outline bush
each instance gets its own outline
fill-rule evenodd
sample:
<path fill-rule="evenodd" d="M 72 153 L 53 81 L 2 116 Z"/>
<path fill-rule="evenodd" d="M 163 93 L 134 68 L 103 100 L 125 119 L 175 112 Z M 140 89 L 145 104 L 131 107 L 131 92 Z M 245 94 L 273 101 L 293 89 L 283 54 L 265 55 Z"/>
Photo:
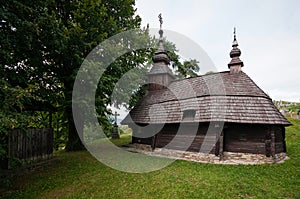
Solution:
<path fill-rule="evenodd" d="M 24 104 L 30 102 L 31 99 L 34 99 L 32 92 L 34 91 L 34 87 L 30 86 L 27 88 L 22 88 L 18 86 L 14 87 L 7 82 L 2 78 L 0 81 L 0 102 L 1 100 L 0 107 L 0 160 L 4 161 L 3 160 L 7 158 L 7 136 L 13 129 L 18 128 L 23 129 L 27 127 L 29 121 L 34 120 L 35 116 L 23 111 L 24 109 Z"/>

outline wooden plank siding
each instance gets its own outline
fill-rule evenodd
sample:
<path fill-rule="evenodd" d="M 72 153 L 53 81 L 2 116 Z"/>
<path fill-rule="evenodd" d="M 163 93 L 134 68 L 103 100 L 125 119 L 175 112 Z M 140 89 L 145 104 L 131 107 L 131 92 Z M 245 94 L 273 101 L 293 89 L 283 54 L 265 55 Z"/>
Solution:
<path fill-rule="evenodd" d="M 47 159 L 52 156 L 53 148 L 53 128 L 43 128 L 39 129 L 35 128 L 30 128 L 23 132 L 21 129 L 16 129 L 11 133 L 8 136 L 8 169 L 10 166 L 10 161 L 15 159 L 19 160 L 34 161 L 41 159 Z"/>
<path fill-rule="evenodd" d="M 148 138 L 144 138 L 134 137 L 133 135 L 132 139 L 132 143 L 137 143 L 141 144 L 152 145 L 152 143 L 153 137 Z"/>
<path fill-rule="evenodd" d="M 192 151 L 195 152 L 199 152 L 204 141 L 205 138 L 205 144 L 212 147 L 209 153 L 214 153 L 222 158 L 223 152 L 237 152 L 259 154 L 264 154 L 268 156 L 274 155 L 274 149 L 276 153 L 285 152 L 285 136 L 284 127 L 271 125 L 259 125 L 239 124 L 229 123 L 225 124 L 226 128 L 224 128 L 221 134 L 221 137 L 214 135 L 207 136 L 208 124 L 201 124 L 197 127 L 193 123 L 185 124 L 185 132 L 177 135 L 180 124 L 166 124 L 156 135 L 156 137 L 152 136 L 148 138 L 138 138 L 133 130 L 133 137 L 132 142 L 150 145 L 154 148 L 156 147 L 161 148 L 163 147 L 171 149 Z M 275 138 L 272 145 L 271 132 L 274 132 Z M 192 132 L 193 128 L 197 128 L 197 132 Z M 142 127 L 137 131 L 142 133 Z M 272 146 L 275 147 L 273 150 Z"/>
<path fill-rule="evenodd" d="M 272 151 L 272 145 L 271 132 L 274 132 L 275 138 L 275 153 L 285 152 L 284 145 L 285 147 L 284 133 L 280 127 L 267 125 L 242 125 L 233 124 L 225 131 L 224 142 L 224 151 L 233 152 L 253 153 L 256 154 L 266 154 L 267 156 L 271 155 Z"/>
<path fill-rule="evenodd" d="M 216 137 L 215 135 L 210 136 L 209 138 L 206 134 L 208 128 L 208 124 L 202 125 L 204 124 L 198 126 L 193 123 L 188 124 L 167 124 L 156 134 L 156 138 L 153 136 L 146 138 L 139 138 L 138 134 L 142 133 L 142 128 L 137 128 L 133 129 L 132 143 L 137 143 L 151 145 L 152 147 L 156 147 L 160 148 L 165 147 L 170 149 L 185 150 L 199 152 L 204 139 L 206 139 L 206 143 L 213 147 L 211 151 L 213 153 L 215 149 Z M 181 132 L 180 131 L 181 135 L 177 134 L 179 128 L 183 128 L 185 132 Z M 185 144 L 188 142 L 190 145 Z"/>
<path fill-rule="evenodd" d="M 165 83 L 169 82 L 172 75 L 166 64 L 154 64 L 149 73 L 149 84 L 148 91 L 143 97 L 124 119 L 121 123 L 131 126 L 138 124 L 142 126 L 150 125 L 149 132 L 137 127 L 137 131 L 133 130 L 133 143 L 138 142 L 138 143 L 151 144 L 152 148 L 159 147 L 172 147 L 176 149 L 184 149 L 186 144 L 185 140 L 192 139 L 188 150 L 197 151 L 201 148 L 208 148 L 203 141 L 208 129 L 209 123 L 213 124 L 215 122 L 225 123 L 226 127 L 220 135 L 216 125 L 210 135 L 215 133 L 215 138 L 209 139 L 209 142 L 217 142 L 214 153 L 222 158 L 223 152 L 259 153 L 274 157 L 276 153 L 282 152 L 286 152 L 285 135 L 285 126 L 292 125 L 279 111 L 273 103 L 271 98 L 262 90 L 258 87 L 252 79 L 244 72 L 234 73 L 227 71 L 171 81 L 167 87 Z M 187 125 L 184 132 L 179 132 L 179 136 L 177 140 L 173 140 L 181 127 L 181 125 Z M 156 132 L 150 126 L 163 125 L 165 126 Z M 200 126 L 195 134 L 193 127 L 199 124 Z M 147 134 L 150 138 L 137 138 L 142 136 Z M 173 147 L 168 144 L 174 142 Z M 164 85 L 157 86 L 155 83 Z M 153 135 L 152 131 L 157 135 Z"/>
<path fill-rule="evenodd" d="M 214 152 L 215 150 L 215 136 L 204 137 L 206 136 L 204 135 L 198 135 L 194 136 L 186 135 L 176 135 L 164 134 L 160 133 L 157 138 L 156 147 L 160 147 L 158 148 L 164 147 L 169 149 L 184 150 L 196 152 L 199 152 L 201 147 L 204 140 L 205 138 L 207 144 L 212 147 L 210 151 L 210 152 Z M 190 143 L 189 145 L 186 143 Z"/>

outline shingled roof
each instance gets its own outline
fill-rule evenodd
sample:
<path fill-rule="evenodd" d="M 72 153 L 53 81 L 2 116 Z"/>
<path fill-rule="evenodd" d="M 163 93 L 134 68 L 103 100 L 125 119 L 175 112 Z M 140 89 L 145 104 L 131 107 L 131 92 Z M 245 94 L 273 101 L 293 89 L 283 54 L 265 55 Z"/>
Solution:
<path fill-rule="evenodd" d="M 174 81 L 167 88 L 159 90 L 149 91 L 143 98 L 130 112 L 122 122 L 122 124 L 137 123 L 145 124 L 154 123 L 176 123 L 183 122 L 183 116 L 185 111 L 190 110 L 194 110 L 195 114 L 194 118 L 184 122 L 203 122 L 220 121 L 238 123 L 263 124 L 277 124 L 286 126 L 290 124 L 278 110 L 272 102 L 271 98 L 259 88 L 249 76 L 243 72 L 233 74 L 228 71 Z"/>
<path fill-rule="evenodd" d="M 167 86 L 160 87 L 157 89 L 148 89 L 147 93 L 142 99 L 130 112 L 121 123 L 124 124 L 136 123 L 143 124 L 195 122 L 207 122 L 218 121 L 234 123 L 257 124 L 275 124 L 287 126 L 290 124 L 274 105 L 271 98 L 257 86 L 251 78 L 240 70 L 244 65 L 240 58 L 241 53 L 236 38 L 236 32 L 234 28 L 234 38 L 232 46 L 233 48 L 230 53 L 231 61 L 228 65 L 230 71 L 216 73 L 179 80 L 168 82 Z M 160 34 L 159 46 L 153 58 L 154 64 L 148 75 L 149 76 L 160 74 L 168 75 L 172 75 L 172 71 L 167 67 L 170 61 L 166 51 L 164 50 L 162 36 L 163 32 L 160 28 L 159 34 Z M 158 84 L 162 82 L 158 79 Z M 152 84 L 157 82 L 148 82 Z M 162 25 L 161 17 L 160 22 Z"/>

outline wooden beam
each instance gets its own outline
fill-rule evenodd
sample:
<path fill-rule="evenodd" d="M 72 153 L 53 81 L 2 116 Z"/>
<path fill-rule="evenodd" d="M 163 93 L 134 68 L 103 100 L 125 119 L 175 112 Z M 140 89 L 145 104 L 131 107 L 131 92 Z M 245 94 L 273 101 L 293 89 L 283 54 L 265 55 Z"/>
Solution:
<path fill-rule="evenodd" d="M 282 127 L 282 138 L 283 146 L 283 150 L 286 154 L 287 150 L 286 152 L 286 146 L 285 133 L 285 127 Z"/>
<path fill-rule="evenodd" d="M 215 155 L 218 156 L 219 154 L 220 143 L 219 138 L 220 140 L 220 135 L 219 130 L 220 126 L 217 122 L 214 124 L 215 136 Z"/>
<path fill-rule="evenodd" d="M 151 147 L 153 151 L 156 147 L 157 134 L 156 134 L 152 137 L 152 140 Z"/>
<path fill-rule="evenodd" d="M 215 144 L 215 155 L 218 156 L 219 155 L 220 147 L 220 140 L 219 136 L 216 135 L 216 140 L 217 140 Z"/>
<path fill-rule="evenodd" d="M 223 151 L 224 143 L 224 139 L 223 130 L 219 139 L 219 160 L 223 160 Z"/>
<path fill-rule="evenodd" d="M 266 157 L 270 157 L 271 155 L 271 140 L 270 139 L 266 139 L 265 142 L 265 153 Z"/>
<path fill-rule="evenodd" d="M 271 132 L 271 155 L 274 159 L 275 155 L 275 136 L 274 129 L 272 129 Z"/>
<path fill-rule="evenodd" d="M 220 157 L 218 158 L 221 160 L 223 160 L 223 156 L 224 144 L 224 129 L 223 129 L 220 134 L 219 136 L 218 132 L 217 130 L 216 137 L 215 151 L 215 155 Z"/>
<path fill-rule="evenodd" d="M 223 129 L 220 135 L 219 140 L 219 160 L 223 160 L 224 145 L 224 129 Z"/>

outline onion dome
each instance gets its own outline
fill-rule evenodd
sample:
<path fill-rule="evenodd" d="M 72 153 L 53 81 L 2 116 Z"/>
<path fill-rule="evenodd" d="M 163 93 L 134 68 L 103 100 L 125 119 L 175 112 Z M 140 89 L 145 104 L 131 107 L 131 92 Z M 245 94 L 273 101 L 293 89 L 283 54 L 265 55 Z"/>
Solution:
<path fill-rule="evenodd" d="M 239 56 L 240 58 L 241 53 L 240 49 L 238 47 L 238 43 L 236 39 L 236 30 L 234 27 L 234 38 L 232 46 L 233 48 L 230 53 L 230 56 L 232 59 L 228 65 L 228 68 L 232 67 L 230 66 L 240 65 L 242 68 L 244 64 L 243 63 L 240 59 Z"/>
<path fill-rule="evenodd" d="M 148 88 L 147 88 L 149 91 L 154 90 L 158 90 L 166 88 L 175 77 L 174 76 L 171 69 L 169 67 L 170 59 L 163 45 L 163 37 L 162 22 L 162 18 L 160 13 L 159 17 L 160 25 L 159 36 L 160 34 L 159 40 L 158 47 L 153 57 L 152 56 L 153 64 L 153 65 L 148 74 L 147 73 L 148 79 Z"/>
<path fill-rule="evenodd" d="M 154 63 L 163 62 L 167 64 L 171 63 L 170 62 L 170 59 L 167 53 L 164 48 L 163 43 L 163 30 L 161 28 L 162 24 L 162 20 L 161 15 L 159 15 L 160 17 L 160 27 L 159 34 L 160 36 L 159 41 L 158 48 L 155 53 L 152 59 Z"/>
<path fill-rule="evenodd" d="M 163 36 L 162 23 L 162 19 L 161 14 L 159 14 L 160 28 L 159 33 L 160 37 L 159 40 L 158 47 L 152 59 L 154 63 L 149 73 L 149 75 L 156 74 L 168 73 L 168 74 L 172 75 L 172 73 L 169 67 L 168 66 L 170 62 L 170 59 L 163 45 Z"/>

